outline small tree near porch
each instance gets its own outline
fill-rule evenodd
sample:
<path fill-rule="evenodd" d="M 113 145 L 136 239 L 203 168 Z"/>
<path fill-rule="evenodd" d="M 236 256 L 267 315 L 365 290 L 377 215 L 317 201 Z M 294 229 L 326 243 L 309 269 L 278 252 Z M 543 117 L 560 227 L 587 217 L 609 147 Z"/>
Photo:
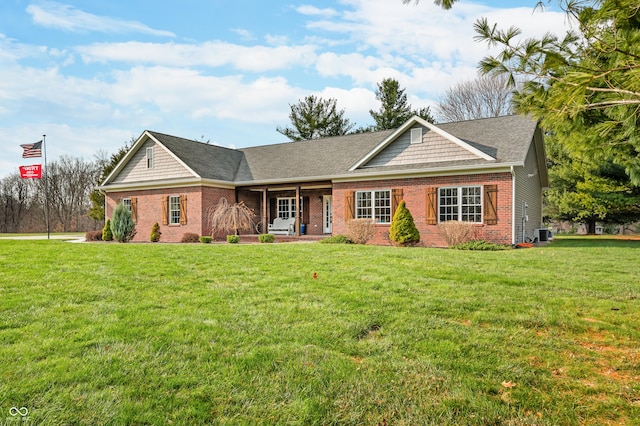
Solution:
<path fill-rule="evenodd" d="M 242 202 L 239 203 L 229 204 L 226 198 L 222 197 L 216 206 L 212 208 L 208 211 L 208 220 L 211 227 L 212 237 L 215 237 L 216 233 L 220 232 L 237 234 L 241 231 L 249 231 L 255 229 L 255 225 L 253 219 L 255 215 L 253 211 Z"/>

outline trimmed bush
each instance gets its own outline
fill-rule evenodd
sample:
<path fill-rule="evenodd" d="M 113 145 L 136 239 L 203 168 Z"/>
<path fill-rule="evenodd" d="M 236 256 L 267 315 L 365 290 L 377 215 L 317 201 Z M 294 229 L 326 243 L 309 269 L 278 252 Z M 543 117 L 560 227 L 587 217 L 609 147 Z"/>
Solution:
<path fill-rule="evenodd" d="M 184 243 L 199 243 L 200 241 L 200 237 L 198 234 L 194 233 L 184 233 L 182 237 L 181 242 Z"/>
<path fill-rule="evenodd" d="M 390 240 L 400 245 L 410 245 L 418 243 L 420 240 L 420 235 L 418 230 L 415 225 L 414 220 L 409 210 L 406 206 L 405 201 L 401 201 L 394 214 L 390 228 L 390 232 L 389 234 Z"/>
<path fill-rule="evenodd" d="M 346 235 L 353 243 L 358 244 L 365 244 L 375 236 L 376 230 L 375 222 L 371 219 L 352 219 L 346 222 Z"/>
<path fill-rule="evenodd" d="M 150 240 L 152 242 L 158 242 L 160 239 L 161 233 L 159 225 L 157 221 L 156 223 L 154 223 L 151 229 Z"/>
<path fill-rule="evenodd" d="M 237 235 L 227 235 L 226 238 L 227 242 L 231 244 L 234 244 L 239 243 L 240 239 L 241 238 Z"/>
<path fill-rule="evenodd" d="M 114 211 L 113 216 L 111 219 L 110 228 L 113 235 L 113 238 L 119 242 L 124 243 L 131 241 L 136 234 L 135 223 L 133 219 L 131 210 L 119 202 Z"/>
<path fill-rule="evenodd" d="M 271 234 L 260 234 L 258 237 L 258 241 L 261 243 L 274 243 L 275 241 L 275 236 Z"/>
<path fill-rule="evenodd" d="M 509 245 L 491 243 L 484 240 L 474 240 L 467 242 L 461 243 L 450 247 L 451 249 L 462 250 L 467 250 L 490 251 L 495 251 L 511 249 L 512 247 Z"/>
<path fill-rule="evenodd" d="M 113 239 L 113 235 L 111 229 L 111 222 L 108 218 L 102 231 L 102 240 L 105 241 L 112 241 Z"/>
<path fill-rule="evenodd" d="M 210 244 L 212 241 L 212 237 L 210 236 L 200 236 L 199 240 L 201 241 L 199 242 L 206 244 Z"/>
<path fill-rule="evenodd" d="M 102 237 L 103 231 L 97 230 L 99 231 L 90 231 L 85 234 L 85 240 L 88 241 L 101 241 Z"/>
<path fill-rule="evenodd" d="M 318 242 L 325 244 L 351 244 L 353 243 L 347 236 L 343 235 L 335 235 L 321 240 Z"/>

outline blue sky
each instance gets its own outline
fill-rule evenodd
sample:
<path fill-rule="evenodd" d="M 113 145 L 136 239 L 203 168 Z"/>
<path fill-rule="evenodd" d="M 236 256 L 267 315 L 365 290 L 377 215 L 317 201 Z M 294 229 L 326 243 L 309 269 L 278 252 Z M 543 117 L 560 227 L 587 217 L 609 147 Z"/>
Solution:
<path fill-rule="evenodd" d="M 270 1 L 204 0 L 115 0 L 100 2 L 85 0 L 0 0 L 0 139 L 5 148 L 0 151 L 0 177 L 16 172 L 19 165 L 34 164 L 33 159 L 22 160 L 20 144 L 36 142 L 46 133 L 48 161 L 69 155 L 92 160 L 100 149 L 110 154 L 147 129 L 231 147 L 246 147 L 287 141 L 275 128 L 289 125 L 290 105 L 310 94 L 337 99 L 338 105 L 357 126 L 372 124 L 368 110 L 379 108 L 375 96 L 376 83 L 389 76 L 398 79 L 414 107 L 433 106 L 451 85 L 474 78 L 478 61 L 489 52 L 485 45 L 473 41 L 473 23 L 482 16 L 502 27 L 520 26 L 525 36 L 538 36 L 548 31 L 559 33 L 566 31 L 564 13 L 532 11 L 537 0 L 459 2 L 449 12 L 436 7 L 431 0 L 403 6 L 401 0 Z"/>

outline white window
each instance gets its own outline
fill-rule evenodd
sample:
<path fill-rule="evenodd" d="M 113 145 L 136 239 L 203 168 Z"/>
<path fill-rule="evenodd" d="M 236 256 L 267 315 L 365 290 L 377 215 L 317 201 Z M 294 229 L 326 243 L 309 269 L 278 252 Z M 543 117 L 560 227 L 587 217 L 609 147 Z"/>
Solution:
<path fill-rule="evenodd" d="M 277 217 L 285 219 L 292 218 L 296 218 L 296 201 L 295 197 L 291 198 L 277 198 Z M 303 207 L 301 204 L 301 210 Z"/>
<path fill-rule="evenodd" d="M 439 188 L 439 222 L 452 221 L 461 221 L 478 223 L 482 223 L 482 191 L 480 186 L 474 186 L 470 187 L 449 187 Z"/>
<path fill-rule="evenodd" d="M 377 223 L 391 223 L 391 190 L 375 190 L 373 191 L 360 191 L 356 192 L 356 207 L 355 218 L 368 218 L 373 219 Z"/>
<path fill-rule="evenodd" d="M 125 207 L 131 211 L 132 211 L 132 202 L 130 198 L 124 198 L 126 199 L 122 199 L 122 203 L 124 207 Z"/>
<path fill-rule="evenodd" d="M 411 144 L 416 144 L 421 143 L 423 142 L 422 137 L 422 128 L 415 128 L 411 129 Z"/>
<path fill-rule="evenodd" d="M 147 169 L 153 169 L 154 165 L 154 151 L 153 147 L 150 147 L 146 148 L 146 165 Z"/>
<path fill-rule="evenodd" d="M 180 196 L 169 196 L 169 224 L 180 224 Z"/>

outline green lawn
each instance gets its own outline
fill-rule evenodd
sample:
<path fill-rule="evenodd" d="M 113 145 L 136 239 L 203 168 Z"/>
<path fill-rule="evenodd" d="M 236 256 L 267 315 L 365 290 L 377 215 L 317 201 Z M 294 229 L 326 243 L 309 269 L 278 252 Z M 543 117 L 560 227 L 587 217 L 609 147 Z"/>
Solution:
<path fill-rule="evenodd" d="M 450 425 L 640 424 L 640 240 L 558 239 L 547 247 L 491 252 L 321 244 L 72 244 L 60 241 L 0 241 L 0 424 L 170 424 L 229 424 Z M 30 410 L 23 419 L 14 408 Z"/>

